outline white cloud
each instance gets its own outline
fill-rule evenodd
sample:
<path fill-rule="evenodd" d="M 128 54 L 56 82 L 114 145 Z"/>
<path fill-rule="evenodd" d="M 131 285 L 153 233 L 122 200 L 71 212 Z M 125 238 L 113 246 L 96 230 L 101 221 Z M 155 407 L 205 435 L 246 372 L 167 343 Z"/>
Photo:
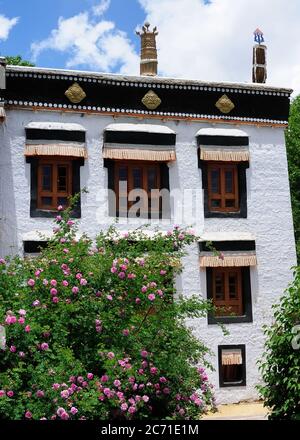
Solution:
<path fill-rule="evenodd" d="M 52 30 L 49 37 L 42 41 L 33 43 L 31 47 L 33 58 L 36 61 L 41 53 L 46 50 L 55 50 L 69 55 L 66 64 L 67 68 L 74 68 L 80 66 L 87 66 L 92 69 L 100 71 L 107 71 L 118 70 L 122 73 L 131 74 L 138 74 L 139 60 L 130 41 L 127 37 L 125 33 L 117 29 L 112 21 L 94 19 L 96 9 L 92 9 L 90 13 L 86 11 L 69 18 L 60 17 L 58 21 L 58 25 L 56 29 Z M 97 15 L 102 14 L 109 5 L 109 1 L 102 1 L 98 6 Z"/>
<path fill-rule="evenodd" d="M 0 15 L 0 40 L 5 40 L 8 38 L 10 30 L 12 29 L 12 27 L 16 25 L 19 19 L 18 17 L 17 17 L 10 19 L 1 14 Z"/>
<path fill-rule="evenodd" d="M 97 5 L 95 5 L 92 9 L 93 15 L 98 16 L 100 16 L 104 14 L 109 7 L 111 2 L 111 0 L 101 0 L 101 2 Z"/>
<path fill-rule="evenodd" d="M 300 46 L 299 29 L 300 15 L 299 0 L 211 0 L 209 5 L 202 0 L 139 0 L 146 13 L 148 22 L 158 27 L 159 70 L 162 75 L 179 77 L 192 78 L 214 81 L 234 81 L 238 82 L 251 81 L 252 53 L 253 40 L 252 33 L 258 26 L 263 30 L 268 48 L 268 75 L 267 84 L 292 87 L 300 93 Z"/>

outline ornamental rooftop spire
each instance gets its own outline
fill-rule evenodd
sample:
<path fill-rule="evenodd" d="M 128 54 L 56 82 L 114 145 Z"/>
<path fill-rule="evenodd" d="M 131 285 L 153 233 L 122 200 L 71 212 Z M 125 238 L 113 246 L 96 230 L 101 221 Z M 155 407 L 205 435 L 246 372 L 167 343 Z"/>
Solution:
<path fill-rule="evenodd" d="M 141 52 L 140 71 L 140 75 L 149 76 L 157 76 L 157 67 L 158 63 L 157 58 L 156 37 L 158 34 L 157 29 L 155 26 L 151 32 L 150 25 L 147 21 L 142 28 L 142 31 L 135 32 L 141 37 Z"/>
<path fill-rule="evenodd" d="M 254 38 L 255 44 L 253 48 L 253 68 L 252 79 L 254 83 L 265 83 L 267 78 L 267 66 L 266 57 L 267 47 L 263 44 L 264 40 L 263 33 L 258 27 L 254 32 Z"/>

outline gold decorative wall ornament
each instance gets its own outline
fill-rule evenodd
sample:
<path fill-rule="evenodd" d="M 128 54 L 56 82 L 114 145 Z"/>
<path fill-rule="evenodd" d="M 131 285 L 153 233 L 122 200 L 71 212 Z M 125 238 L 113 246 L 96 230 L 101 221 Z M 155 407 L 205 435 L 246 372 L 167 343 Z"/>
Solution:
<path fill-rule="evenodd" d="M 227 114 L 231 112 L 234 108 L 235 106 L 234 104 L 227 95 L 224 94 L 216 103 L 215 105 L 222 113 Z"/>
<path fill-rule="evenodd" d="M 161 104 L 161 100 L 157 94 L 151 90 L 149 91 L 148 91 L 142 99 L 142 102 L 145 106 L 147 108 L 150 110 L 154 110 Z"/>
<path fill-rule="evenodd" d="M 66 90 L 65 94 L 71 103 L 72 103 L 76 104 L 81 102 L 86 96 L 86 94 L 79 84 L 76 82 L 75 82 Z"/>

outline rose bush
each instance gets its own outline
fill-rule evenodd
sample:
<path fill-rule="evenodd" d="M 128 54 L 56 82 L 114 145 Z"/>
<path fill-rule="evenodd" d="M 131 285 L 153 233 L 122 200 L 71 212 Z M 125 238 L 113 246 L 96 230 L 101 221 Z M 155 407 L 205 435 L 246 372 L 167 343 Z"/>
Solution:
<path fill-rule="evenodd" d="M 195 240 L 193 234 L 176 227 L 165 236 L 158 232 L 150 239 L 140 229 L 120 237 L 113 228 L 99 235 L 95 244 L 86 236 L 76 239 L 76 226 L 71 219 L 69 209 L 57 215 L 53 238 L 37 258 L 0 260 L 0 323 L 6 329 L 6 349 L 0 352 L 0 419 L 133 419 L 154 418 L 195 419 L 214 406 L 214 395 L 205 370 L 210 367 L 205 358 L 208 350 L 185 325 L 185 318 L 205 316 L 209 305 L 197 297 L 175 299 L 174 277 L 180 270 L 180 258 L 184 252 L 184 247 Z"/>

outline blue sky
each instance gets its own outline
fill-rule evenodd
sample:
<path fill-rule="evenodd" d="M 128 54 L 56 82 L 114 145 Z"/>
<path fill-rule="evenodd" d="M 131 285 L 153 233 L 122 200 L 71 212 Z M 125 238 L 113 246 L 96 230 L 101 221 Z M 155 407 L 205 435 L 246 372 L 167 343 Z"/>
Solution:
<path fill-rule="evenodd" d="M 253 31 L 258 27 L 263 30 L 268 48 L 268 84 L 292 88 L 300 93 L 300 43 L 299 34 L 300 12 L 299 0 L 125 0 L 0 0 L 0 55 L 21 55 L 26 59 L 33 60 L 38 66 L 130 74 L 139 74 L 139 39 L 135 34 L 136 27 L 142 25 L 145 20 L 158 27 L 159 34 L 157 38 L 159 75 L 213 81 L 251 82 Z"/>
<path fill-rule="evenodd" d="M 20 54 L 26 59 L 31 59 L 32 55 L 30 47 L 33 42 L 45 39 L 56 26 L 59 16 L 66 18 L 71 17 L 83 11 L 89 10 L 100 2 L 96 0 L 0 0 L 0 13 L 10 18 L 15 17 L 19 17 L 19 23 L 11 30 L 10 37 L 5 41 L 0 41 L 0 55 L 11 55 Z M 145 13 L 137 0 L 112 0 L 105 14 L 105 19 L 114 21 L 119 29 L 126 32 L 131 39 L 137 51 L 139 50 L 139 39 L 134 35 L 135 27 L 145 19 Z M 58 53 L 54 51 L 44 51 L 38 58 L 38 65 L 44 67 L 51 67 L 64 68 L 66 63 L 67 55 Z M 82 66 L 82 68 L 89 68 L 89 66 Z"/>

